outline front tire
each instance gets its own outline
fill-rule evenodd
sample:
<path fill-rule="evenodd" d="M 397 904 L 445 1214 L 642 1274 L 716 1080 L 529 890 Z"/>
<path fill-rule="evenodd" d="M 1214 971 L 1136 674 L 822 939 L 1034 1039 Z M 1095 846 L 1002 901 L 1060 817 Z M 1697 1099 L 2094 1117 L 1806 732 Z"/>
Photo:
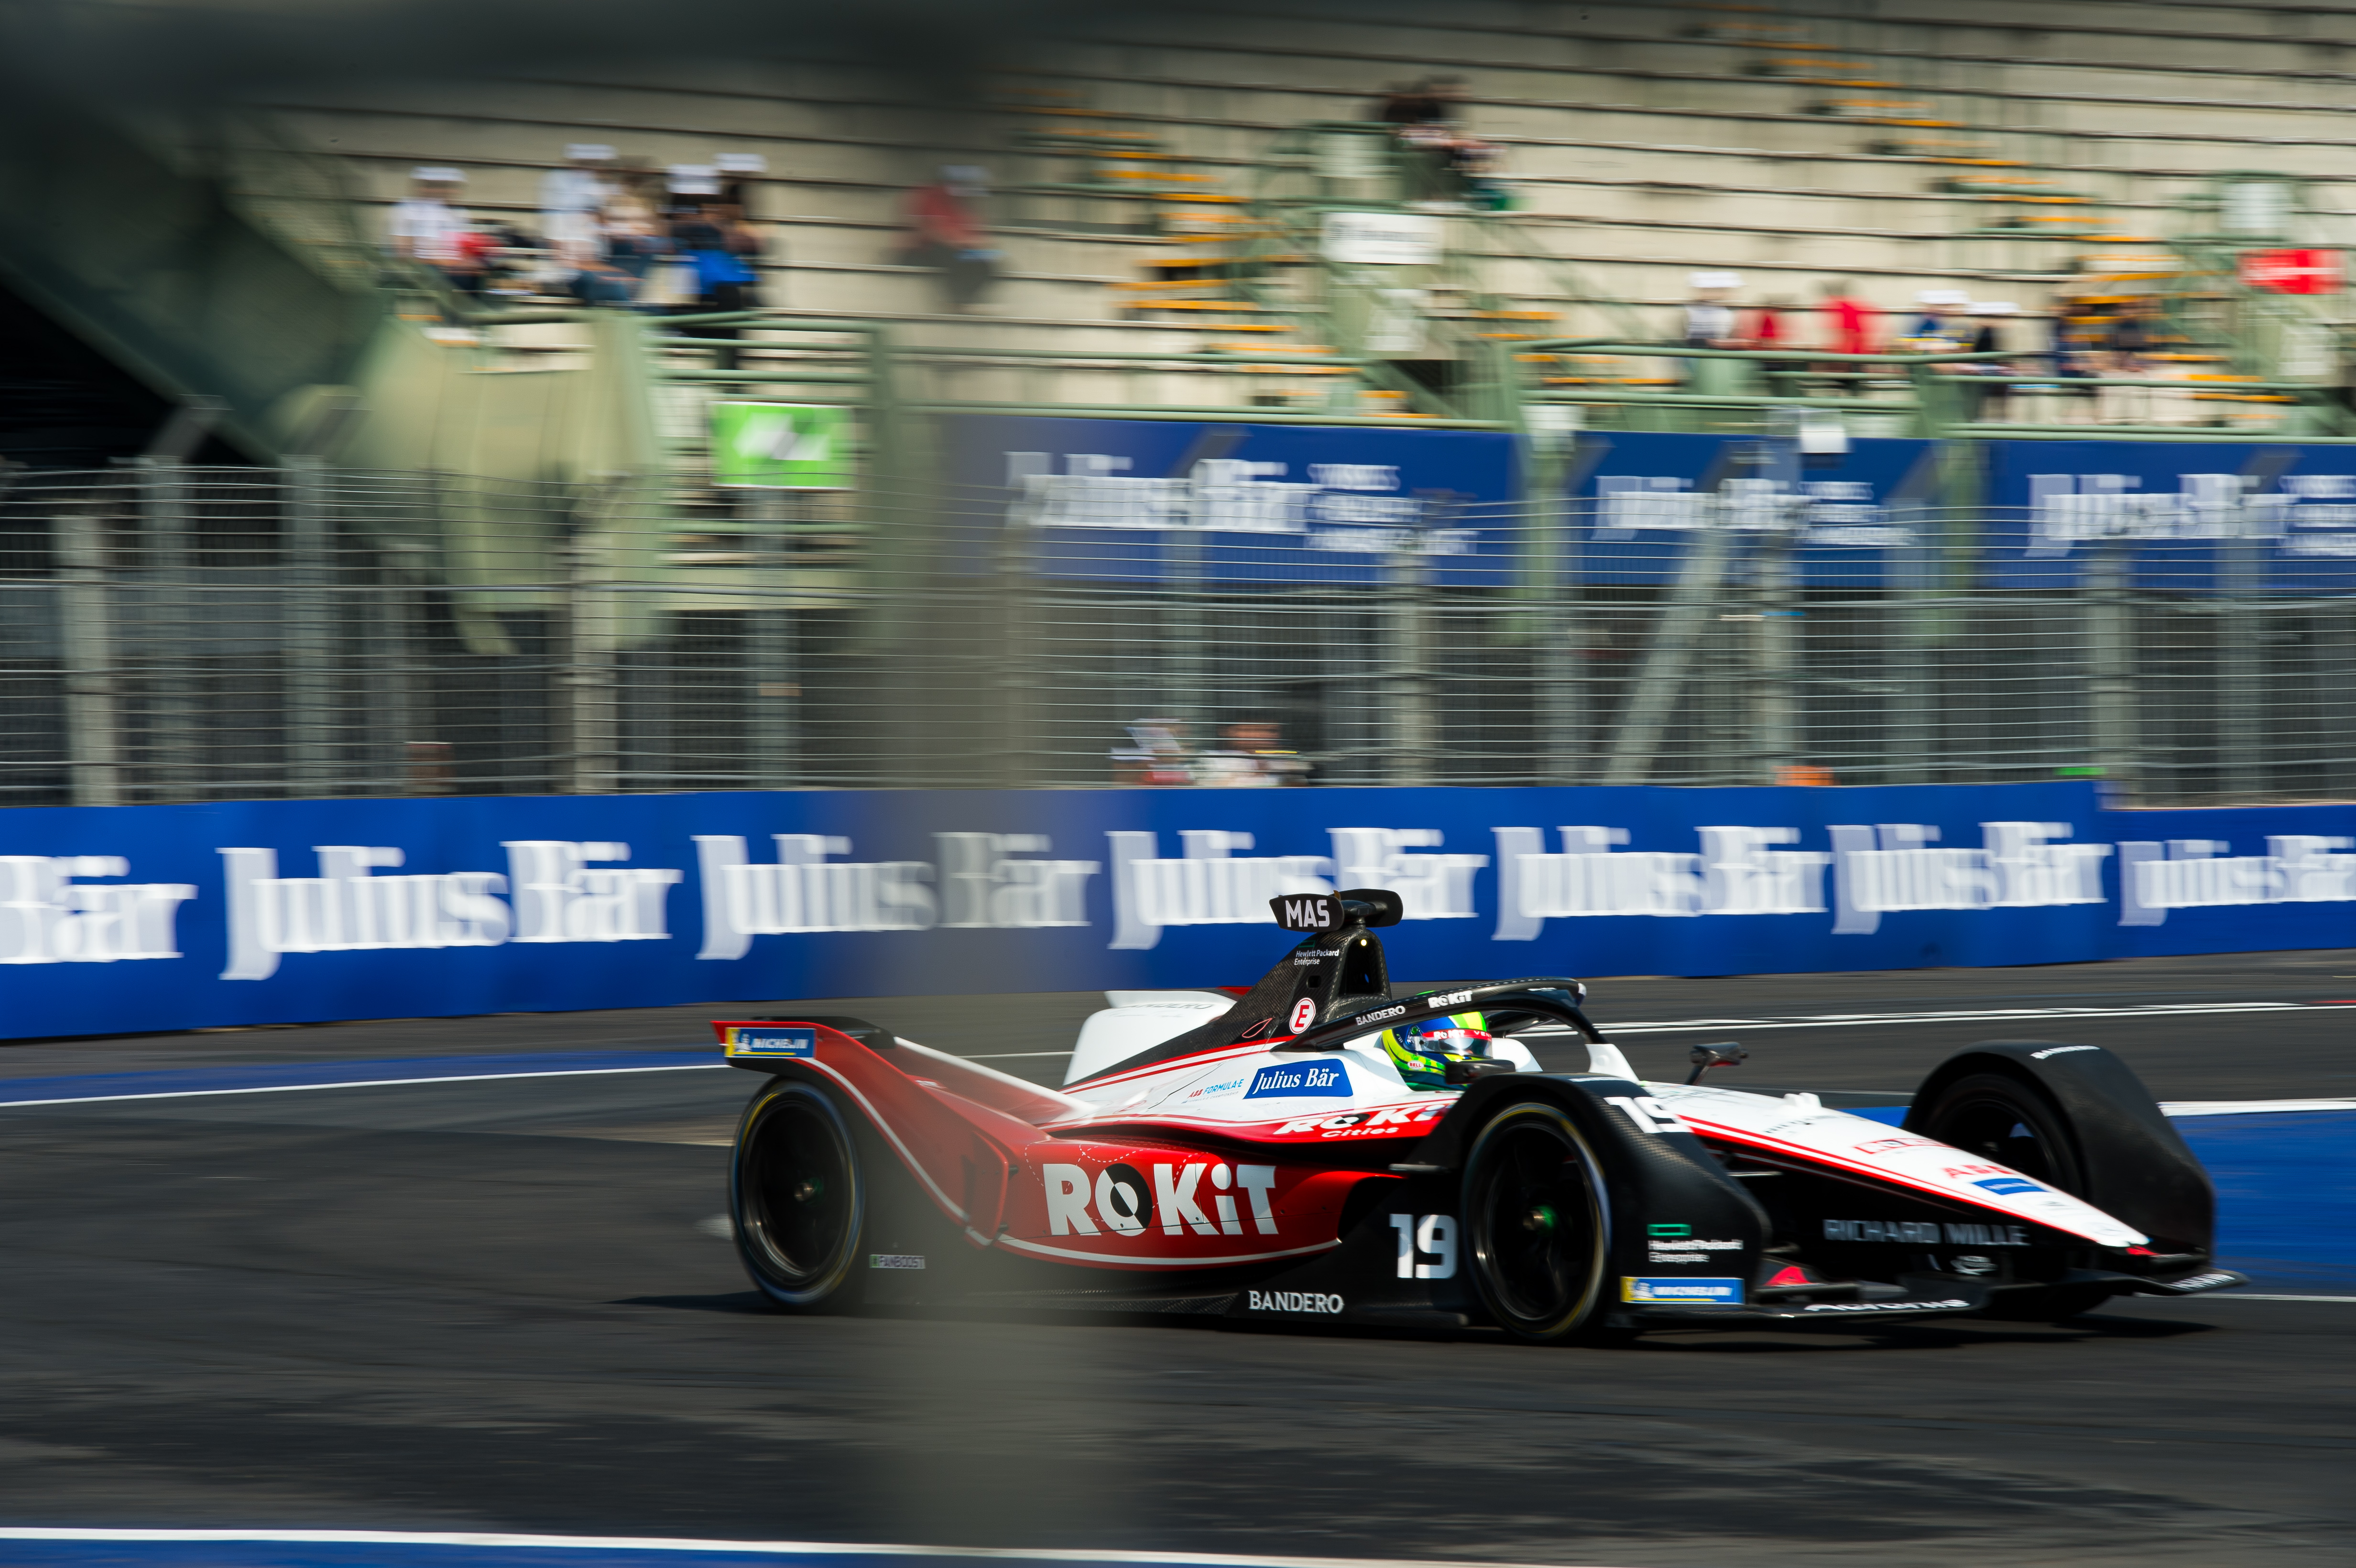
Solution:
<path fill-rule="evenodd" d="M 1561 1343 L 1591 1331 L 1602 1317 L 1609 1237 L 1603 1172 L 1590 1145 L 1562 1108 L 1544 1101 L 1525 1101 L 1501 1108 L 1476 1136 L 1466 1161 L 1462 1195 L 1471 1270 L 1476 1289 L 1494 1319 L 1515 1337 L 1536 1343 Z"/>
<path fill-rule="evenodd" d="M 2008 1167 L 2034 1179 L 2076 1197 L 2085 1197 L 2083 1167 L 2065 1115 L 2052 1099 L 2037 1086 L 2004 1072 L 1970 1072 L 1944 1086 L 1915 1125 L 1925 1136 Z M 1979 1316 L 2008 1321 L 2059 1322 L 2102 1306 L 2116 1293 L 2108 1286 L 2096 1285 L 2000 1292 Z"/>
<path fill-rule="evenodd" d="M 2006 1072 L 1968 1072 L 1944 1086 L 1915 1125 L 1922 1135 L 2001 1164 L 2074 1196 L 2085 1196 L 2082 1163 L 2064 1113 L 2041 1089 Z"/>
<path fill-rule="evenodd" d="M 856 1142 L 833 1098 L 814 1084 L 779 1078 L 756 1096 L 746 1111 L 735 1143 L 731 1182 L 732 1217 L 740 1256 L 754 1282 L 771 1301 L 789 1311 L 805 1312 L 849 1305 L 866 1213 L 866 1192 Z"/>

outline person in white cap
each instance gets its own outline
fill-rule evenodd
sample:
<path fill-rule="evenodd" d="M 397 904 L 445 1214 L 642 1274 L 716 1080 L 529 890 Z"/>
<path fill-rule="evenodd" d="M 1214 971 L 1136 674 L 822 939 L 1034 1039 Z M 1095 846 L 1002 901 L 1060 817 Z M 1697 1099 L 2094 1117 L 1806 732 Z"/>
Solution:
<path fill-rule="evenodd" d="M 1742 346 L 1737 336 L 1735 313 L 1728 302 L 1731 294 L 1742 285 L 1740 274 L 1730 272 L 1702 271 L 1688 274 L 1693 295 L 1685 307 L 1683 340 L 1687 347 L 1739 347 Z"/>
<path fill-rule="evenodd" d="M 412 195 L 392 208 L 388 221 L 387 239 L 394 252 L 436 269 L 463 293 L 478 293 L 482 285 L 484 263 L 471 219 L 449 201 L 465 184 L 465 174 L 454 167 L 424 166 L 412 170 Z"/>
<path fill-rule="evenodd" d="M 548 172 L 540 182 L 541 236 L 567 272 L 575 273 L 603 260 L 597 215 L 619 192 L 608 174 L 616 159 L 614 147 L 594 144 L 572 144 L 565 146 L 566 165 Z"/>
<path fill-rule="evenodd" d="M 1934 289 L 1917 292 L 1916 302 L 1923 313 L 1901 345 L 1906 352 L 1920 354 L 1960 352 L 1965 343 L 1950 321 L 1951 314 L 1969 304 L 1968 295 L 1962 290 Z"/>

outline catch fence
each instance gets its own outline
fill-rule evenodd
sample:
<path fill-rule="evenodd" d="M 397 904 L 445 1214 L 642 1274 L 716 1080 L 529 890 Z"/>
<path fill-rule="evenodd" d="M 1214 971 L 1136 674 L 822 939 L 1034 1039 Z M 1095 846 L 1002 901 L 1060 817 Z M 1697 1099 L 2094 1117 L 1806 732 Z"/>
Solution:
<path fill-rule="evenodd" d="M 1318 784 L 1988 783 L 2098 774 L 2143 805 L 2356 796 L 2356 596 L 2284 581 L 2265 565 L 2276 544 L 2233 528 L 2169 549 L 2099 536 L 2040 547 L 2027 518 L 1929 507 L 1847 529 L 1792 506 L 1690 507 L 1673 524 L 1590 501 L 1417 509 L 1394 528 L 1348 528 L 1346 551 L 1285 515 L 1205 531 L 1137 504 L 1096 518 L 1044 483 L 1009 489 L 731 493 L 664 481 L 540 486 L 438 476 L 141 464 L 96 473 L 18 473 L 0 500 L 0 803 L 31 805 L 323 796 L 827 787 L 1067 787 L 1278 779 Z"/>

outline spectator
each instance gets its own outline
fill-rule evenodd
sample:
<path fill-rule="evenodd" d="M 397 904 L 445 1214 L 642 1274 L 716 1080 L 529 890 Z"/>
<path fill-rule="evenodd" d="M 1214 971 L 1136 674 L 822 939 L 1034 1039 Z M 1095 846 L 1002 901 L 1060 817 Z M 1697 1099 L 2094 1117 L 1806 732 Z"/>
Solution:
<path fill-rule="evenodd" d="M 699 290 L 698 308 L 713 312 L 729 312 L 759 308 L 758 274 L 754 264 L 765 248 L 760 237 L 744 221 L 741 209 L 734 203 L 712 197 L 700 203 L 691 214 L 672 223 L 669 239 L 696 269 Z"/>
<path fill-rule="evenodd" d="M 628 279 L 628 298 L 636 299 L 657 259 L 671 253 L 671 243 L 664 227 L 658 222 L 653 209 L 635 195 L 624 193 L 609 202 L 599 217 L 602 257 L 606 266 Z"/>
<path fill-rule="evenodd" d="M 2002 318 L 2018 313 L 2017 304 L 2004 301 L 1975 301 L 1966 305 L 1966 314 L 1974 323 L 1967 347 L 1972 354 L 2003 352 L 2004 346 L 1997 324 Z M 2002 419 L 2010 389 L 2010 382 L 1999 379 L 1987 382 L 1970 401 L 1966 416 L 1973 419 Z M 1985 378 L 2011 377 L 2017 368 L 2003 361 L 1984 361 L 1956 368 L 1969 374 Z"/>
<path fill-rule="evenodd" d="M 1425 82 L 1396 83 L 1387 88 L 1370 118 L 1399 127 L 1427 123 L 1439 118 L 1443 111 Z"/>
<path fill-rule="evenodd" d="M 1915 299 L 1922 313 L 1901 341 L 1901 347 L 1913 354 L 1944 354 L 1963 351 L 1965 340 L 1954 324 L 1954 312 L 1969 304 L 1967 293 L 1955 290 L 1928 290 L 1919 292 Z"/>
<path fill-rule="evenodd" d="M 2162 325 L 2156 299 L 2146 294 L 2126 302 L 2109 333 L 2109 372 L 2121 377 L 2141 377 L 2150 369 L 2147 357 L 2160 339 Z"/>
<path fill-rule="evenodd" d="M 613 148 L 604 144 L 574 144 L 565 147 L 566 166 L 549 171 L 541 180 L 540 196 L 541 238 L 561 261 L 575 268 L 595 259 L 601 251 L 597 215 L 619 192 L 610 175 L 616 157 Z"/>
<path fill-rule="evenodd" d="M 1793 317 L 1795 303 L 1788 296 L 1772 296 L 1752 316 L 1747 334 L 1748 346 L 1762 351 L 1790 348 L 1795 336 Z M 1761 368 L 1768 379 L 1768 390 L 1777 394 L 1793 394 L 1801 389 L 1782 378 L 1804 370 L 1804 366 L 1794 361 L 1777 360 L 1762 362 Z"/>
<path fill-rule="evenodd" d="M 1125 727 L 1130 744 L 1112 751 L 1115 784 L 1155 786 L 1183 785 L 1193 782 L 1193 757 L 1184 720 L 1170 718 L 1145 718 Z"/>
<path fill-rule="evenodd" d="M 1972 331 L 1968 351 L 1974 353 L 2000 353 L 2004 347 L 1998 326 L 1999 319 L 2018 313 L 2018 305 L 2011 301 L 1976 301 L 1967 304 L 1966 313 L 1976 323 Z"/>
<path fill-rule="evenodd" d="M 931 268 L 939 274 L 953 309 L 962 311 L 971 308 L 994 282 L 1001 252 L 990 246 L 974 205 L 987 196 L 988 171 L 974 165 L 943 165 L 938 180 L 916 190 L 909 199 L 909 229 L 899 254 L 904 263 Z"/>
<path fill-rule="evenodd" d="M 2048 353 L 2053 376 L 2061 384 L 2051 390 L 2084 402 L 2083 416 L 2092 421 L 2099 417 L 2098 393 L 2094 383 L 2099 379 L 2100 369 L 2084 318 L 2074 316 L 2076 303 L 2065 297 L 2055 299 L 2051 322 L 2051 335 Z M 2075 423 L 2075 415 L 2065 414 L 2065 418 Z"/>
<path fill-rule="evenodd" d="M 690 313 L 729 313 L 757 309 L 761 303 L 757 289 L 758 274 L 754 265 L 763 248 L 761 240 L 742 219 L 741 208 L 714 193 L 704 196 L 690 214 L 672 222 L 669 239 L 693 269 L 699 295 Z M 688 335 L 732 341 L 741 335 L 738 326 L 725 324 L 701 324 L 688 328 Z M 714 367 L 721 369 L 734 369 L 738 358 L 734 347 L 715 350 Z"/>
<path fill-rule="evenodd" d="M 430 166 L 413 169 L 412 197 L 393 206 L 388 223 L 388 239 L 393 252 L 434 269 L 459 291 L 471 294 L 480 293 L 485 267 L 483 251 L 469 217 L 449 201 L 465 184 L 465 175 L 455 168 Z"/>
<path fill-rule="evenodd" d="M 1311 766 L 1293 751 L 1284 748 L 1279 726 L 1267 722 L 1250 722 L 1230 726 L 1226 733 L 1229 750 L 1250 759 L 1258 777 L 1265 785 L 1291 786 L 1306 784 Z"/>
<path fill-rule="evenodd" d="M 1462 78 L 1436 75 L 1408 88 L 1392 88 L 1377 112 L 1377 117 L 1396 126 L 1398 142 L 1411 152 L 1407 193 L 1410 199 L 1428 199 L 1460 209 L 1466 207 L 1502 211 L 1512 205 L 1509 193 L 1492 176 L 1498 151 L 1494 145 L 1464 131 L 1460 125 L 1462 100 Z"/>
<path fill-rule="evenodd" d="M 1824 283 L 1821 289 L 1824 304 L 1821 308 L 1826 317 L 1829 329 L 1827 347 L 1834 352 L 1845 354 L 1870 354 L 1878 352 L 1875 332 L 1875 314 L 1871 307 L 1853 294 L 1853 285 L 1844 279 Z"/>
<path fill-rule="evenodd" d="M 1822 307 L 1827 329 L 1827 348 L 1838 354 L 1871 354 L 1879 352 L 1874 310 L 1853 293 L 1853 286 L 1847 280 L 1833 280 L 1821 285 Z M 1851 362 L 1834 362 L 1831 368 L 1840 378 L 1832 384 L 1850 396 L 1858 396 L 1864 390 L 1866 368 Z"/>
<path fill-rule="evenodd" d="M 1728 299 L 1743 283 L 1740 273 L 1712 271 L 1693 272 L 1688 276 L 1693 296 L 1684 308 L 1682 340 L 1687 347 L 1738 348 L 1745 346 L 1737 334 L 1737 317 Z"/>
<path fill-rule="evenodd" d="M 2125 301 L 2109 329 L 2106 375 L 2125 379 L 2147 378 L 2155 373 L 2151 357 L 2167 337 L 2166 323 L 2157 297 L 2140 294 Z M 2155 398 L 2150 388 L 2122 387 L 2105 394 L 2104 401 L 2118 405 L 2105 413 L 2107 420 L 2153 419 Z"/>

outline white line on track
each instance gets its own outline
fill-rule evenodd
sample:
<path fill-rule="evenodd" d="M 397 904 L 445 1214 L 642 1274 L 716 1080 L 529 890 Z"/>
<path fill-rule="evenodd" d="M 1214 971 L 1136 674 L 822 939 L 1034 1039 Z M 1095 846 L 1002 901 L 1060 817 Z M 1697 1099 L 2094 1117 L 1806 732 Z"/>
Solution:
<path fill-rule="evenodd" d="M 2319 1004 L 2265 1001 L 2144 1005 L 2127 1008 L 2036 1008 L 1821 1015 L 1775 1019 L 1712 1019 L 1599 1023 L 1605 1035 L 1832 1028 L 2053 1019 L 2125 1019 L 2308 1010 Z M 1565 1029 L 1532 1028 L 1521 1033 L 1569 1032 Z"/>
<path fill-rule="evenodd" d="M 1719 1019 L 1633 1021 L 1598 1025 L 1606 1035 L 1858 1027 L 1951 1022 L 1996 1021 L 2050 1019 L 2135 1019 L 2167 1016 L 2308 1010 L 2319 1004 L 2274 1001 L 2233 1001 L 2144 1005 L 2112 1008 L 2068 1007 L 1817 1015 L 1779 1019 Z M 968 1060 L 1017 1060 L 1067 1056 L 1069 1051 L 1051 1051 L 973 1056 Z M 1515 1031 L 1521 1035 L 1566 1035 L 1572 1032 L 1568 1026 L 1540 1025 Z"/>
<path fill-rule="evenodd" d="M 2304 1302 L 2356 1304 L 2356 1296 L 2322 1296 L 2254 1293 L 2236 1290 L 2208 1293 L 2202 1299 L 2226 1300 L 2231 1299 L 2283 1302 Z"/>
<path fill-rule="evenodd" d="M 35 1100 L 0 1100 L 0 1112 L 34 1106 L 261 1093 L 311 1092 L 350 1088 L 477 1082 L 541 1077 L 605 1075 L 706 1070 L 729 1066 L 725 1061 L 647 1067 L 595 1069 L 568 1069 L 303 1083 L 112 1094 L 70 1096 Z"/>
<path fill-rule="evenodd" d="M 2161 1102 L 2162 1110 L 2171 1117 L 2194 1117 L 2258 1113 L 2356 1111 L 2356 1097 L 2317 1099 L 2179 1102 Z"/>
<path fill-rule="evenodd" d="M 1018 1562 L 1103 1563 L 1172 1565 L 1175 1568 L 1491 1568 L 1494 1566 L 1447 1560 L 1397 1560 L 1204 1554 L 1161 1552 L 938 1547 L 920 1545 L 457 1532 L 411 1532 L 373 1531 L 210 1530 L 0 1527 L 0 1540 L 113 1542 L 257 1542 L 458 1547 L 495 1549 L 758 1553 L 785 1556 L 963 1558 Z"/>

